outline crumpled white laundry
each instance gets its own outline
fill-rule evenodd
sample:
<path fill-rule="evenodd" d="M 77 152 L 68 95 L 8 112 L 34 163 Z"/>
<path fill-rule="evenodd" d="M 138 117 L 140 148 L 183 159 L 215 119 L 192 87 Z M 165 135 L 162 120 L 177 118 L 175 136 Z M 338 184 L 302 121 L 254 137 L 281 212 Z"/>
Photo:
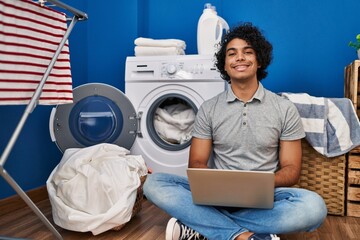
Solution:
<path fill-rule="evenodd" d="M 170 143 L 176 144 L 180 143 L 181 144 L 185 143 L 191 139 L 191 133 L 192 129 L 195 119 L 195 114 L 194 110 L 190 107 L 181 103 L 166 106 L 163 108 L 158 108 L 155 113 L 154 120 L 154 126 L 157 132 L 162 139 Z"/>
<path fill-rule="evenodd" d="M 138 155 L 129 155 L 130 152 L 126 149 L 113 144 L 104 143 L 85 148 L 72 148 L 65 151 L 62 159 L 56 168 L 53 170 L 46 183 L 52 208 L 54 222 L 61 227 L 70 230 L 82 232 L 90 231 L 96 235 L 128 222 L 131 218 L 133 208 L 136 198 L 137 190 L 140 185 L 140 177 L 147 174 L 147 168 L 142 157 Z"/>

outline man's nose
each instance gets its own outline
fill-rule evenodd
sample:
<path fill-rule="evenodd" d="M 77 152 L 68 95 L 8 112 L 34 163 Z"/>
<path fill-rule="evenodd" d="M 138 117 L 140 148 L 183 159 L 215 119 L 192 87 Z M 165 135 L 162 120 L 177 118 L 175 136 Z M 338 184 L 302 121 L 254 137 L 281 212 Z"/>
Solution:
<path fill-rule="evenodd" d="M 238 53 L 236 56 L 236 60 L 239 61 L 243 61 L 247 58 L 245 58 L 245 54 L 241 53 Z"/>

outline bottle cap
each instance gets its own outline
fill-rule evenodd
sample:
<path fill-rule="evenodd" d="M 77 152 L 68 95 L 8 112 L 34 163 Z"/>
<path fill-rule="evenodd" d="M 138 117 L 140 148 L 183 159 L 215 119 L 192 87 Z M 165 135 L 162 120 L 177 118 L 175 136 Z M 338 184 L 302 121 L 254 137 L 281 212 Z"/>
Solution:
<path fill-rule="evenodd" d="M 211 3 L 207 3 L 204 5 L 204 9 L 211 9 L 212 7 Z"/>

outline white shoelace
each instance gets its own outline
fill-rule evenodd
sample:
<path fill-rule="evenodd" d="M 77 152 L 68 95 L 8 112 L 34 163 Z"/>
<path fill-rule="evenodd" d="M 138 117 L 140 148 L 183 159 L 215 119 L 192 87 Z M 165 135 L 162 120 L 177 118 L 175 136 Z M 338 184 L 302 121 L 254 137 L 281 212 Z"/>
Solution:
<path fill-rule="evenodd" d="M 271 238 L 271 240 L 280 240 L 280 237 L 276 237 L 278 236 L 275 234 L 270 234 Z"/>
<path fill-rule="evenodd" d="M 181 228 L 181 235 L 180 239 L 195 240 L 206 239 L 201 234 L 190 228 L 182 224 L 180 224 Z"/>

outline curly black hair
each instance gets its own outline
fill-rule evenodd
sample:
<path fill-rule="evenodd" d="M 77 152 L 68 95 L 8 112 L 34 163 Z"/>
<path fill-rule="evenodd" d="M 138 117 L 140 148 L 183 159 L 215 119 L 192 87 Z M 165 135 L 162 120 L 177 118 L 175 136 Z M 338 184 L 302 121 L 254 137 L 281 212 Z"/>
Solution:
<path fill-rule="evenodd" d="M 252 25 L 252 23 L 243 23 L 233 28 L 226 34 L 221 42 L 219 51 L 215 54 L 216 60 L 215 64 L 219 71 L 222 78 L 230 83 L 230 77 L 227 73 L 224 68 L 225 64 L 226 51 L 227 45 L 232 39 L 238 38 L 246 41 L 250 45 L 252 46 L 256 54 L 256 58 L 258 63 L 260 67 L 257 71 L 257 78 L 259 82 L 266 77 L 268 73 L 267 73 L 266 69 L 272 61 L 272 45 L 267 41 L 258 28 Z"/>

